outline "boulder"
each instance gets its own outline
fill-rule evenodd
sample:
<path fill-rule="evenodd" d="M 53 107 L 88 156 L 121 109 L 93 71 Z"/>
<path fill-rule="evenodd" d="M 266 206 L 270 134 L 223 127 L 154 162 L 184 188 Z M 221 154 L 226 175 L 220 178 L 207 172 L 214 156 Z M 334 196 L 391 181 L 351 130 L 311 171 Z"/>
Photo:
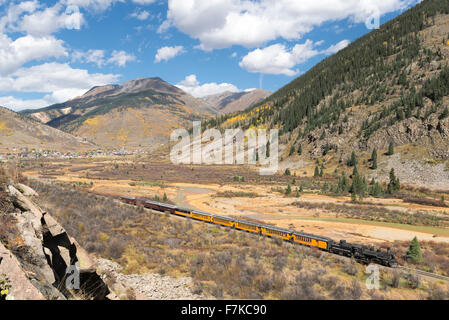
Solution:
<path fill-rule="evenodd" d="M 8 186 L 8 191 L 11 196 L 12 196 L 14 204 L 17 207 L 22 211 L 29 211 L 34 215 L 35 215 L 37 219 L 41 219 L 43 215 L 43 211 L 33 203 L 19 191 L 11 185 Z"/>
<path fill-rule="evenodd" d="M 45 223 L 46 226 L 53 237 L 66 233 L 65 229 L 50 215 L 47 213 L 43 213 L 43 219 Z"/>
<path fill-rule="evenodd" d="M 25 184 L 18 183 L 15 187 L 25 196 L 38 196 L 38 193 L 34 190 L 28 186 L 24 185 Z"/>

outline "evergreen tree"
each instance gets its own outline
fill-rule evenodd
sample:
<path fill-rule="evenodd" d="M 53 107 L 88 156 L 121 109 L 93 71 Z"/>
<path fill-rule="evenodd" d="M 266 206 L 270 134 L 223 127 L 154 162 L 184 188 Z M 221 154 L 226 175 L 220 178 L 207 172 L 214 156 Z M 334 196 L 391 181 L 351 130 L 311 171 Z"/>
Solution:
<path fill-rule="evenodd" d="M 321 168 L 320 171 L 319 176 L 322 177 L 323 177 L 324 173 L 323 168 Z"/>
<path fill-rule="evenodd" d="M 351 157 L 348 162 L 347 165 L 350 166 L 356 166 L 358 161 L 357 162 L 357 158 L 355 152 L 353 151 L 351 155 Z"/>
<path fill-rule="evenodd" d="M 168 198 L 166 193 L 164 193 L 163 198 L 164 203 L 165 202 L 168 201 Z"/>
<path fill-rule="evenodd" d="M 346 176 L 345 171 L 342 171 L 342 174 L 340 179 L 339 180 L 337 188 L 337 193 L 343 193 L 347 192 L 349 184 L 347 179 Z"/>
<path fill-rule="evenodd" d="M 378 149 L 374 148 L 372 154 L 371 161 L 372 159 L 372 164 L 371 169 L 377 169 L 377 150 Z"/>
<path fill-rule="evenodd" d="M 356 165 L 355 165 L 353 170 L 352 177 L 356 177 L 354 176 L 358 175 L 358 169 Z"/>
<path fill-rule="evenodd" d="M 291 172 L 289 168 L 288 167 L 285 171 L 285 175 L 288 176 L 292 175 L 291 174 Z"/>
<path fill-rule="evenodd" d="M 299 154 L 297 155 L 302 155 L 302 146 L 303 145 L 299 144 L 297 153 Z"/>
<path fill-rule="evenodd" d="M 391 194 L 400 190 L 400 185 L 399 178 L 396 177 L 394 171 L 393 167 L 390 172 L 390 181 L 388 185 L 388 193 Z"/>
<path fill-rule="evenodd" d="M 375 184 L 371 186 L 369 193 L 372 196 L 376 198 L 380 197 L 382 194 L 382 189 L 379 183 L 377 181 Z"/>
<path fill-rule="evenodd" d="M 422 263 L 423 261 L 423 259 L 419 242 L 416 236 L 415 236 L 413 240 L 411 241 L 410 245 L 406 254 L 406 259 L 409 259 L 415 263 Z"/>
<path fill-rule="evenodd" d="M 289 183 L 287 187 L 285 194 L 286 192 L 286 196 L 287 195 L 291 194 L 291 186 Z"/>
<path fill-rule="evenodd" d="M 390 156 L 394 154 L 394 146 L 393 142 L 390 142 L 387 154 L 388 155 Z"/>
<path fill-rule="evenodd" d="M 268 139 L 266 146 L 266 158 L 269 158 L 270 156 L 270 142 Z"/>
<path fill-rule="evenodd" d="M 289 156 L 293 155 L 293 154 L 295 151 L 295 147 L 293 144 L 290 149 Z"/>
<path fill-rule="evenodd" d="M 440 121 L 441 120 L 447 118 L 449 115 L 449 111 L 447 107 L 443 110 L 442 114 L 439 116 Z"/>
<path fill-rule="evenodd" d="M 319 177 L 319 167 L 317 166 L 316 165 L 314 173 L 314 177 Z"/>

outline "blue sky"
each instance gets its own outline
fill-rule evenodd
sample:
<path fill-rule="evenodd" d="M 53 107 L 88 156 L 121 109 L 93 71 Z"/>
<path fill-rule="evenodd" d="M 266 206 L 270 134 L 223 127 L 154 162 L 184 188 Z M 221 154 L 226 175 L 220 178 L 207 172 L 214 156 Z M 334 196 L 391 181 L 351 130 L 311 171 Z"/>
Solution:
<path fill-rule="evenodd" d="M 42 107 L 78 96 L 94 86 L 148 77 L 160 77 L 197 97 L 227 91 L 238 91 L 261 87 L 273 91 L 288 83 L 327 56 L 334 53 L 359 37 L 370 32 L 378 17 L 381 24 L 396 16 L 417 2 L 416 0 L 300 0 L 296 1 L 282 0 L 90 0 L 16 1 L 0 0 L 0 105 L 16 110 Z"/>

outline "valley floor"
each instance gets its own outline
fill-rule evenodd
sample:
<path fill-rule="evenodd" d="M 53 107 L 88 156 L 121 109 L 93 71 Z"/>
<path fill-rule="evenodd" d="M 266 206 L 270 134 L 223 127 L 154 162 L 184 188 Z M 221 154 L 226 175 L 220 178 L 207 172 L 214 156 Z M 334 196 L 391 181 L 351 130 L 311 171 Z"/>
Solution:
<path fill-rule="evenodd" d="M 270 178 L 259 178 L 256 171 L 239 167 L 232 167 L 232 171 L 224 167 L 180 167 L 165 163 L 133 162 L 121 159 L 105 159 L 97 161 L 61 161 L 32 166 L 24 169 L 23 174 L 29 177 L 42 178 L 83 187 L 90 192 L 117 197 L 126 195 L 153 199 L 156 195 L 162 200 L 165 193 L 169 200 L 177 205 L 222 215 L 247 218 L 261 221 L 283 227 L 330 237 L 336 240 L 342 239 L 363 243 L 377 243 L 398 241 L 409 241 L 416 236 L 421 240 L 449 243 L 449 229 L 447 225 L 429 225 L 426 217 L 439 217 L 445 222 L 449 217 L 449 208 L 405 202 L 401 199 L 389 198 L 366 198 L 360 203 L 352 203 L 350 197 L 327 195 L 317 190 L 305 190 L 297 197 L 295 192 L 303 178 L 296 178 L 290 195 L 285 195 L 284 190 L 293 177 L 277 176 Z M 423 220 L 415 224 L 399 220 L 398 215 L 406 219 L 417 215 Z M 234 182 L 234 176 L 245 177 L 245 182 Z M 378 213 L 383 211 L 389 214 L 387 218 L 379 218 Z"/>

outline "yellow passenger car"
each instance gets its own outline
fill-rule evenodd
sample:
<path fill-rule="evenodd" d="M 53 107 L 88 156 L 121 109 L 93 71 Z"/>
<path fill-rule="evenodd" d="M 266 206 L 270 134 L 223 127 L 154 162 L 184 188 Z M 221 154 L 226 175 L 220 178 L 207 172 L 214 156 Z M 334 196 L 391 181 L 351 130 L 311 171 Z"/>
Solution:
<path fill-rule="evenodd" d="M 236 223 L 233 219 L 226 217 L 221 216 L 213 215 L 212 220 L 213 223 L 218 224 L 223 226 L 234 227 Z"/>
<path fill-rule="evenodd" d="M 190 216 L 195 219 L 208 222 L 212 222 L 212 215 L 211 215 L 207 213 L 195 210 L 193 211 L 191 211 L 191 215 Z"/>
<path fill-rule="evenodd" d="M 246 231 L 254 233 L 259 233 L 260 229 L 260 225 L 257 224 L 252 222 L 248 221 L 237 220 L 236 226 L 235 226 L 237 229 Z"/>
<path fill-rule="evenodd" d="M 303 233 L 294 232 L 293 235 L 293 242 L 312 247 L 315 247 L 323 250 L 327 250 L 330 242 L 333 241 L 329 238 L 316 236 L 314 235 Z"/>
<path fill-rule="evenodd" d="M 262 226 L 262 234 L 266 235 L 266 236 L 278 238 L 288 241 L 291 241 L 292 239 L 292 234 L 290 230 L 279 228 L 271 226 Z"/>

